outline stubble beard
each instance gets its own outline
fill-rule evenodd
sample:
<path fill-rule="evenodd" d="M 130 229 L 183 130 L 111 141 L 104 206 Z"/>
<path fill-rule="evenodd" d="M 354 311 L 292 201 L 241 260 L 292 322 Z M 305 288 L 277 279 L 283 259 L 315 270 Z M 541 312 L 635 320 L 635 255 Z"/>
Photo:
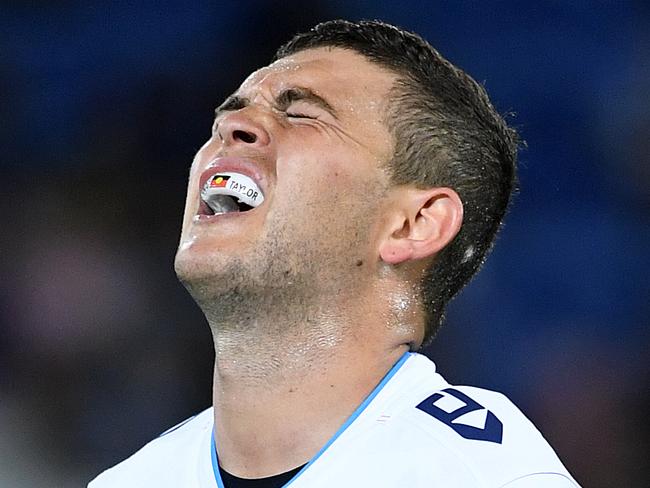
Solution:
<path fill-rule="evenodd" d="M 345 304 L 366 285 L 359 263 L 368 244 L 372 218 L 368 210 L 356 205 L 344 211 L 320 215 L 317 227 L 313 216 L 291 221 L 275 222 L 255 246 L 227 259 L 217 255 L 203 264 L 208 268 L 200 272 L 179 274 L 181 280 L 204 313 L 212 331 L 217 358 L 239 358 L 239 363 L 246 363 L 247 376 L 252 379 L 267 379 L 271 371 L 285 371 L 292 368 L 308 371 L 309 365 L 324 361 L 332 349 L 342 342 L 352 326 Z"/>

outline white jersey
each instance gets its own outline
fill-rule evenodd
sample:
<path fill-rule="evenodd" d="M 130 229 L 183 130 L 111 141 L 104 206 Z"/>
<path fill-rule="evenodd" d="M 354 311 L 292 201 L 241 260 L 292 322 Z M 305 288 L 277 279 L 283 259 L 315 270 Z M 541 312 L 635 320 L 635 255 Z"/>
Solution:
<path fill-rule="evenodd" d="M 473 387 L 449 385 L 435 370 L 435 364 L 420 354 L 406 353 L 324 447 L 285 486 L 293 488 L 369 487 L 378 488 L 494 487 L 521 488 L 574 488 L 578 486 L 534 425 L 502 394 Z M 208 409 L 160 436 L 125 461 L 106 471 L 89 484 L 89 488 L 119 487 L 194 488 L 224 488 L 220 477 L 213 433 L 213 409 Z"/>

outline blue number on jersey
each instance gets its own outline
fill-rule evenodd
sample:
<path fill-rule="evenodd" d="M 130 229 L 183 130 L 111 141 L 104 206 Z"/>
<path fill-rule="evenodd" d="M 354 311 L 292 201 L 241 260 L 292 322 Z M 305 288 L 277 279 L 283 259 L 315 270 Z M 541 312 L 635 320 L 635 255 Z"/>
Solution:
<path fill-rule="evenodd" d="M 460 391 L 452 388 L 448 388 L 441 391 L 454 397 L 465 404 L 450 413 L 435 405 L 436 402 L 445 396 L 441 393 L 435 393 L 417 405 L 417 408 L 427 413 L 447 425 L 464 438 L 472 440 L 482 440 L 502 444 L 503 423 L 492 413 L 488 409 L 484 427 L 480 428 L 460 423 L 454 421 L 460 417 L 470 412 L 486 409 L 485 408 Z"/>

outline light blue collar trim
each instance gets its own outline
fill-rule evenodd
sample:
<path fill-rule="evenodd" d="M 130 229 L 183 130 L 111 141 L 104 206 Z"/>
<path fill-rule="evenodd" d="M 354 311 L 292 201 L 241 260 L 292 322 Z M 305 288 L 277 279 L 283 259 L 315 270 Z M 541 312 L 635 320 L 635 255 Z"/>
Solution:
<path fill-rule="evenodd" d="M 219 466 L 216 452 L 216 448 L 214 436 L 214 428 L 211 437 L 211 460 L 212 464 L 213 472 L 218 488 L 225 488 L 219 472 Z"/>
<path fill-rule="evenodd" d="M 284 485 L 284 488 L 288 487 L 306 471 L 311 465 L 315 463 L 318 459 L 336 440 L 363 412 L 377 395 L 404 364 L 413 353 L 406 352 L 395 364 L 374 389 L 357 408 L 347 420 L 320 450 L 289 482 Z M 220 475 L 215 443 L 214 430 L 211 439 L 211 456 L 213 472 L 219 488 L 224 488 L 223 482 Z"/>

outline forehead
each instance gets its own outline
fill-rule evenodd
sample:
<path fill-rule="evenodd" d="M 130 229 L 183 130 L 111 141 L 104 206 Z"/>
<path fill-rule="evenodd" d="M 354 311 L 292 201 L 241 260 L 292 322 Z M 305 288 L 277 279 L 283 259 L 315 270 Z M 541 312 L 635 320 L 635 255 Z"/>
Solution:
<path fill-rule="evenodd" d="M 361 55 L 353 51 L 339 48 L 317 48 L 299 52 L 281 59 L 251 74 L 240 87 L 238 94 L 252 99 L 259 95 L 275 96 L 286 88 L 297 87 L 308 88 L 318 95 L 324 98 L 339 112 L 354 112 L 358 110 L 382 114 L 387 102 L 388 93 L 396 78 L 395 74 L 369 61 Z"/>

